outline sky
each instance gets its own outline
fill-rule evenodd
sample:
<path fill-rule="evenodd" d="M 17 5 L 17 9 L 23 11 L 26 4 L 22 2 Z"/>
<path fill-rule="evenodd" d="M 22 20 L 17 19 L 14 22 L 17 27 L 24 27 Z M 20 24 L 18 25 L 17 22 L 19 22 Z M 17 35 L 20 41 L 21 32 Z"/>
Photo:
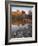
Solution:
<path fill-rule="evenodd" d="M 22 10 L 27 11 L 32 10 L 32 7 L 11 7 L 11 11 Z"/>

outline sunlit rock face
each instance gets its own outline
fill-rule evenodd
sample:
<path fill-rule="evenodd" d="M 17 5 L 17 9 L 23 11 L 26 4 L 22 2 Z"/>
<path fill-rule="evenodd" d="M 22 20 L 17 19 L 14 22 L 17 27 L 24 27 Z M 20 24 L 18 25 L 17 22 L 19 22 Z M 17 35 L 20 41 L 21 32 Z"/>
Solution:
<path fill-rule="evenodd" d="M 28 15 L 32 14 L 32 11 L 31 10 L 27 11 L 28 10 L 22 11 L 24 10 L 20 11 L 22 10 L 18 10 L 16 11 L 12 11 L 11 14 L 13 16 L 20 16 L 26 14 L 24 15 Z"/>
<path fill-rule="evenodd" d="M 25 11 L 21 10 L 23 11 L 18 10 L 16 11 L 11 12 L 11 18 L 12 16 L 11 20 L 12 22 L 10 23 L 17 25 L 21 24 L 32 23 L 32 13 L 29 9 L 29 11 Z"/>
<path fill-rule="evenodd" d="M 12 25 L 11 30 L 11 38 L 16 38 L 27 37 L 32 37 L 32 25 L 31 24 L 27 24 L 23 25 L 20 24 L 19 26 L 17 25 Z"/>

